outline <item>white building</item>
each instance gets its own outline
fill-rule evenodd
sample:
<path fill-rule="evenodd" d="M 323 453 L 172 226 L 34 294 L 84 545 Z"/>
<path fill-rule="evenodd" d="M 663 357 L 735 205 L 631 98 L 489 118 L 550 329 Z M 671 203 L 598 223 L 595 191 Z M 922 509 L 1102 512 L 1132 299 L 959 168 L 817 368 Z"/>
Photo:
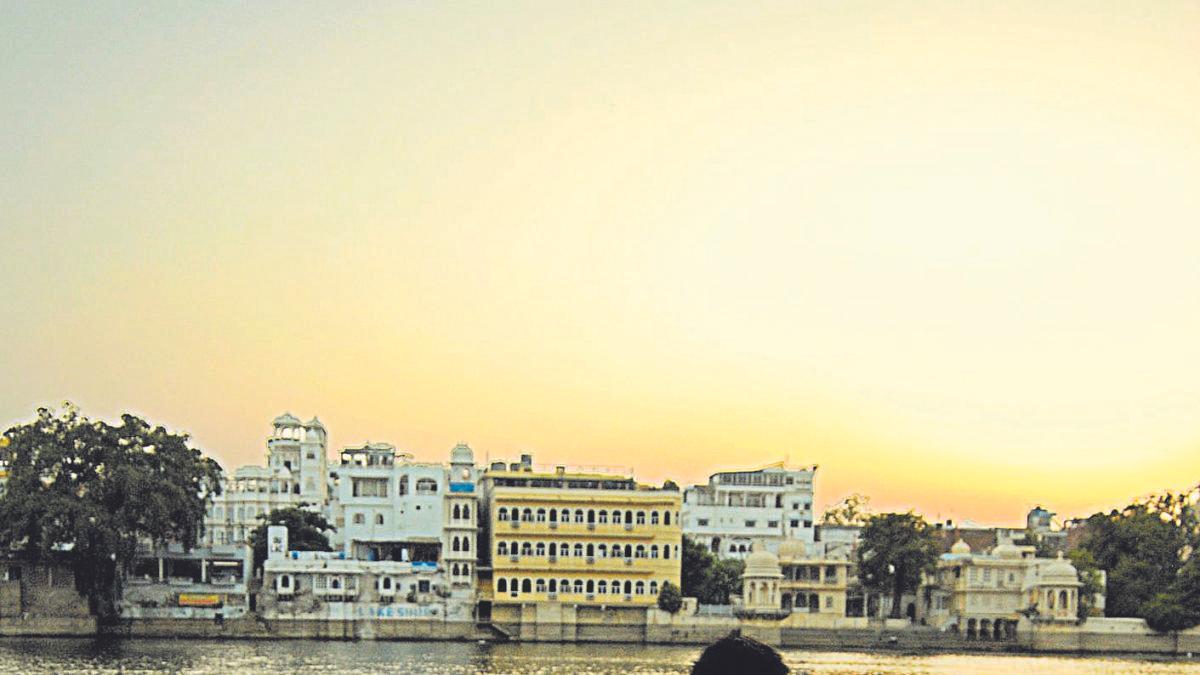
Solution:
<path fill-rule="evenodd" d="M 478 514 L 476 486 L 477 473 L 471 449 L 463 443 L 451 450 L 451 464 L 414 462 L 411 455 L 396 452 L 394 446 L 384 443 L 368 443 L 362 446 L 347 448 L 341 452 L 339 464 L 330 471 L 331 498 L 329 512 L 336 529 L 330 543 L 350 560 L 387 561 L 433 565 L 444 575 L 449 587 L 472 592 L 475 567 Z"/>
<path fill-rule="evenodd" d="M 729 558 L 743 558 L 749 554 L 753 540 L 762 542 L 765 551 L 776 553 L 784 540 L 796 540 L 807 543 L 814 542 L 813 485 L 816 466 L 805 468 L 788 468 L 781 462 L 757 470 L 720 472 L 710 476 L 708 484 L 693 486 L 684 492 L 682 510 L 684 535 L 702 543 L 719 556 Z"/>
<path fill-rule="evenodd" d="M 273 430 L 267 441 L 267 466 L 243 466 L 234 471 L 232 478 L 227 478 L 221 494 L 215 497 L 206 514 L 206 539 L 209 546 L 245 542 L 254 528 L 262 523 L 257 517 L 276 509 L 305 504 L 316 510 L 323 510 L 327 504 L 327 435 L 325 426 L 315 417 L 305 424 L 287 412 L 273 420 Z"/>

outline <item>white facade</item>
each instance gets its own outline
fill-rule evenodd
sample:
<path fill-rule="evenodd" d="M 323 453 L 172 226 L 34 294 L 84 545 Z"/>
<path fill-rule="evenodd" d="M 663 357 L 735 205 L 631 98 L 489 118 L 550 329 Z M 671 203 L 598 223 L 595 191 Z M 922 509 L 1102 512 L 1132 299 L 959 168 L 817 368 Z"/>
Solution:
<path fill-rule="evenodd" d="M 288 412 L 274 419 L 272 433 L 267 440 L 267 466 L 240 466 L 224 484 L 222 493 L 215 497 L 206 514 L 206 539 L 209 546 L 246 542 L 253 529 L 261 523 L 258 517 L 275 509 L 307 504 L 313 509 L 322 510 L 327 506 L 327 435 L 324 425 L 315 417 L 305 424 Z"/>
<path fill-rule="evenodd" d="M 732 471 L 712 474 L 707 485 L 692 486 L 684 492 L 682 510 L 684 535 L 702 543 L 722 558 L 744 558 L 750 553 L 752 542 L 761 541 L 764 551 L 776 553 L 784 540 L 796 540 L 809 543 L 814 542 L 813 484 L 816 467 L 789 468 L 780 463 L 760 469 L 747 471 Z"/>

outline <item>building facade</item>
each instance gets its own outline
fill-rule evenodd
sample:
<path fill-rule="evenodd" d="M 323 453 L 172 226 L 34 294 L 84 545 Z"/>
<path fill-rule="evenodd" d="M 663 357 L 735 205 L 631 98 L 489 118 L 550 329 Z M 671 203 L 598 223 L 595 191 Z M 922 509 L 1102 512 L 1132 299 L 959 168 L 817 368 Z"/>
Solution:
<path fill-rule="evenodd" d="M 680 517 L 681 496 L 677 490 L 652 488 L 639 484 L 628 475 L 590 470 L 570 471 L 564 466 L 536 470 L 528 454 L 518 464 L 493 463 L 481 477 L 486 513 L 483 594 L 495 622 L 519 621 L 522 606 L 560 603 L 578 606 L 629 607 L 653 607 L 664 582 L 680 585 L 681 526 Z"/>
<path fill-rule="evenodd" d="M 815 538 L 813 505 L 815 466 L 804 468 L 788 468 L 779 463 L 758 470 L 721 472 L 710 476 L 708 484 L 689 487 L 683 495 L 683 533 L 693 540 L 703 543 L 713 553 L 724 558 L 745 558 L 750 552 L 752 542 L 759 541 L 767 551 L 777 553 L 782 542 L 792 539 L 811 544 Z"/>

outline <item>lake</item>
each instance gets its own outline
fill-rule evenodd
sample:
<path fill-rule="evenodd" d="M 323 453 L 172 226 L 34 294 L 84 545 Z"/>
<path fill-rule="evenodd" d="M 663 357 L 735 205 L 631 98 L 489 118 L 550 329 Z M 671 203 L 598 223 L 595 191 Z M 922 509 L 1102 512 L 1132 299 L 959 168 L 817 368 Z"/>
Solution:
<path fill-rule="evenodd" d="M 686 673 L 701 649 L 697 647 L 622 645 L 486 644 L 434 642 L 370 642 L 143 640 L 105 641 L 70 639 L 32 639 L 0 638 L 0 673 L 155 672 L 160 671 L 231 674 L 247 672 L 288 673 L 424 673 L 454 675 L 463 673 L 568 674 Z M 784 650 L 785 658 L 794 673 L 848 674 L 853 673 L 909 674 L 978 673 L 999 675 L 1017 672 L 1090 675 L 1116 673 L 1200 673 L 1200 660 L 1123 657 L 1068 657 L 978 654 L 901 655 L 897 654 Z"/>

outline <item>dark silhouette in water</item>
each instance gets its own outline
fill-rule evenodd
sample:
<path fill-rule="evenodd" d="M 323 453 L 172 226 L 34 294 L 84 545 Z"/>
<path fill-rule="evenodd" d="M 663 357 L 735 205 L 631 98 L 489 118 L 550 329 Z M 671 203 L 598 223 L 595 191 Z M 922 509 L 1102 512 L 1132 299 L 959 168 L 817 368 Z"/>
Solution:
<path fill-rule="evenodd" d="M 742 636 L 737 630 L 728 636 L 708 646 L 693 666 L 691 671 L 692 675 L 786 675 L 790 672 L 778 652 L 768 645 L 748 637 Z"/>

